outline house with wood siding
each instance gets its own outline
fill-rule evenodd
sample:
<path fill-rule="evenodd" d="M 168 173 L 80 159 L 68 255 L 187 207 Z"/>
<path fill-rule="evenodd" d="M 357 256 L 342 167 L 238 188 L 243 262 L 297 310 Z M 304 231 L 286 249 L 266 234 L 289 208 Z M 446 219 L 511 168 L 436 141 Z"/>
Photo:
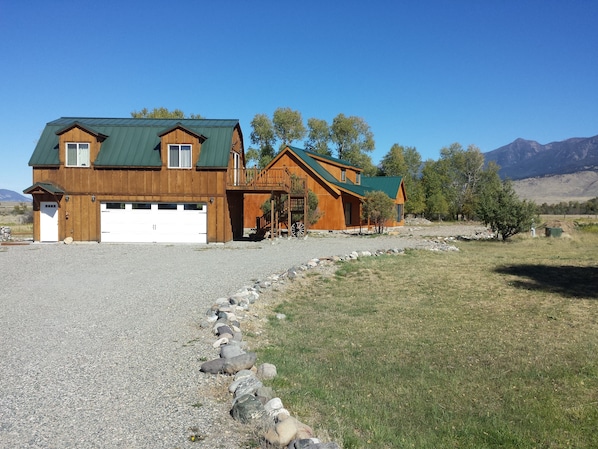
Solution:
<path fill-rule="evenodd" d="M 263 170 L 286 170 L 299 179 L 305 179 L 307 188 L 317 196 L 319 209 L 322 215 L 316 223 L 309 227 L 314 230 L 346 230 L 366 225 L 361 219 L 361 211 L 362 201 L 369 191 L 382 191 L 395 201 L 397 216 L 396 220 L 387 224 L 389 226 L 400 226 L 404 224 L 404 204 L 406 200 L 405 188 L 401 177 L 370 177 L 362 176 L 362 169 L 346 161 L 287 145 Z M 263 213 L 261 207 L 271 196 L 262 193 L 245 197 L 244 205 L 245 228 L 256 227 L 257 220 Z"/>
<path fill-rule="evenodd" d="M 35 241 L 60 241 L 70 237 L 75 241 L 124 242 L 226 242 L 243 235 L 243 195 L 240 191 L 226 189 L 231 180 L 244 166 L 243 136 L 238 120 L 102 118 L 77 118 L 59 118 L 47 124 L 29 161 L 33 171 L 33 185 L 24 191 L 33 197 Z"/>
<path fill-rule="evenodd" d="M 361 176 L 361 169 L 339 159 L 323 156 L 293 147 L 286 147 L 264 170 L 246 169 L 243 138 L 238 120 L 102 118 L 65 117 L 49 122 L 44 129 L 29 162 L 33 170 L 33 184 L 23 192 L 33 196 L 34 241 L 50 242 L 66 240 L 108 242 L 171 242 L 202 243 L 225 242 L 243 237 L 245 228 L 254 228 L 263 202 L 272 197 L 286 195 L 289 199 L 287 226 L 291 224 L 291 203 L 303 204 L 303 216 L 306 212 L 308 190 L 317 193 L 322 216 L 313 229 L 343 230 L 360 225 L 361 201 L 369 190 L 382 190 L 396 201 L 399 220 L 388 225 L 401 225 L 405 191 L 400 178 L 369 178 Z M 273 232 L 275 224 L 272 220 L 270 226 Z"/>

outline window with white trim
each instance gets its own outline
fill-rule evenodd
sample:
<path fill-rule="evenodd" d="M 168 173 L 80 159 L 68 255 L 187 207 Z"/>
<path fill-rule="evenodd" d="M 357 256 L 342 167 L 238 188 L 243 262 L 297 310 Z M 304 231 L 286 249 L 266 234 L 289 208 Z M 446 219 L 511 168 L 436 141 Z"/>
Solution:
<path fill-rule="evenodd" d="M 341 180 L 342 182 L 346 182 L 346 171 L 347 170 L 343 169 L 341 171 Z"/>
<path fill-rule="evenodd" d="M 90 167 L 90 143 L 72 142 L 66 142 L 66 167 Z"/>
<path fill-rule="evenodd" d="M 362 184 L 361 183 L 361 173 L 356 173 L 356 182 L 354 182 L 358 185 Z"/>
<path fill-rule="evenodd" d="M 168 144 L 168 168 L 191 168 L 192 150 L 192 144 Z"/>

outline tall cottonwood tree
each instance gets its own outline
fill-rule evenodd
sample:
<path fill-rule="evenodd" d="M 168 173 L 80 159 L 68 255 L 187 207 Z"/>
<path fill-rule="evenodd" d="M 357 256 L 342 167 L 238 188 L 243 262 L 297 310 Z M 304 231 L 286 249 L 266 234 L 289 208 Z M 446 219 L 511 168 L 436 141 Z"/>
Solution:
<path fill-rule="evenodd" d="M 283 108 L 279 108 L 274 111 L 272 122 L 275 136 L 280 142 L 280 146 L 279 150 L 290 144 L 294 141 L 303 139 L 306 135 L 306 131 L 300 111 L 295 111 L 287 107 Z"/>
<path fill-rule="evenodd" d="M 381 162 L 381 174 L 385 176 L 399 176 L 403 177 L 407 199 L 405 206 L 405 212 L 409 214 L 420 214 L 424 212 L 425 208 L 425 197 L 420 177 L 420 173 L 422 164 L 421 157 L 415 147 L 406 147 L 394 143 L 390 150 L 383 158 Z"/>
<path fill-rule="evenodd" d="M 274 158 L 275 154 L 274 146 L 276 139 L 273 125 L 267 114 L 256 114 L 251 122 L 252 130 L 250 137 L 251 144 L 256 146 L 256 148 L 252 147 L 247 151 L 246 158 L 250 161 L 256 163 L 258 167 L 263 168 Z"/>
<path fill-rule="evenodd" d="M 331 156 L 332 153 L 329 147 L 331 136 L 330 128 L 326 120 L 314 118 L 309 118 L 307 122 L 308 130 L 308 137 L 305 143 L 306 149 L 322 155 Z"/>
<path fill-rule="evenodd" d="M 447 197 L 447 190 L 445 187 L 448 183 L 448 179 L 445 167 L 447 163 L 441 160 L 437 161 L 429 159 L 423 164 L 421 182 L 425 197 L 425 212 L 427 217 L 439 219 L 449 213 L 449 200 Z"/>
<path fill-rule="evenodd" d="M 364 119 L 360 117 L 352 116 L 348 117 L 341 113 L 333 119 L 331 127 L 331 141 L 336 145 L 337 157 L 347 161 L 357 166 L 362 167 L 365 175 L 372 175 L 376 173 L 376 169 L 372 164 L 371 159 L 367 153 L 372 152 L 375 148 L 375 143 L 373 134 L 370 127 Z"/>
<path fill-rule="evenodd" d="M 400 176 L 404 177 L 407 175 L 408 169 L 405 157 L 405 148 L 397 143 L 394 143 L 387 154 L 381 159 L 381 167 L 382 173 L 386 176 Z"/>
<path fill-rule="evenodd" d="M 474 145 L 469 145 L 466 150 L 458 143 L 453 143 L 449 147 L 445 147 L 440 150 L 440 162 L 442 163 L 438 168 L 442 169 L 445 179 L 444 194 L 449 204 L 450 213 L 456 218 L 460 216 L 471 218 L 474 214 L 477 185 L 484 170 L 484 157 L 479 148 Z"/>
<path fill-rule="evenodd" d="M 368 124 L 361 117 L 348 117 L 341 113 L 334 118 L 332 125 L 328 127 L 326 120 L 314 118 L 308 120 L 309 133 L 306 145 L 308 149 L 326 155 L 331 155 L 329 144 L 336 145 L 337 157 L 363 169 L 362 174 L 366 176 L 373 176 L 378 171 L 367 153 L 373 151 L 375 146 L 373 135 Z M 307 133 L 302 121 L 300 113 L 289 108 L 278 108 L 274 113 L 272 121 L 264 114 L 257 114 L 252 122 L 252 142 L 257 145 L 258 149 L 251 149 L 248 153 L 248 159 L 259 160 L 259 165 L 263 167 L 268 162 L 276 155 L 276 151 L 272 149 L 276 141 L 280 142 L 279 150 L 295 141 L 304 138 Z"/>

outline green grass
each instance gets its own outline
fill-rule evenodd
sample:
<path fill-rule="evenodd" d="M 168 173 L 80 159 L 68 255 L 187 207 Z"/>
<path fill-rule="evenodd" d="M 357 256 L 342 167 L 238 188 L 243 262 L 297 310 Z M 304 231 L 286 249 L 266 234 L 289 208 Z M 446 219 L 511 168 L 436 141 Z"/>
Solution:
<path fill-rule="evenodd" d="M 273 312 L 287 314 L 287 320 L 270 319 L 267 331 L 269 344 L 258 349 L 260 360 L 277 365 L 279 375 L 271 384 L 291 412 L 304 422 L 323 430 L 346 448 L 565 448 L 598 447 L 598 236 L 591 234 L 580 234 L 571 239 L 542 238 L 516 239 L 513 243 L 477 242 L 459 244 L 460 252 L 436 253 L 410 250 L 403 256 L 373 257 L 340 264 L 336 276 L 313 276 L 288 288 Z"/>
<path fill-rule="evenodd" d="M 584 232 L 593 233 L 598 233 L 598 223 L 592 222 L 584 222 L 580 221 L 576 223 L 579 230 Z"/>

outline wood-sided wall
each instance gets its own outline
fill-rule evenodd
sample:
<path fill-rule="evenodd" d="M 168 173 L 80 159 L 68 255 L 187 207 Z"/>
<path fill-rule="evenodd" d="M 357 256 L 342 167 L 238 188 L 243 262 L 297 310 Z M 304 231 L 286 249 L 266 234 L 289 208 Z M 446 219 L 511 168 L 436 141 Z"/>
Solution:
<path fill-rule="evenodd" d="M 98 170 L 88 170 L 89 176 L 80 175 L 87 169 L 73 168 L 61 169 L 34 169 L 34 182 L 49 182 L 61 187 L 66 191 L 60 199 L 50 195 L 32 195 L 37 201 L 37 208 L 34 212 L 34 239 L 39 240 L 39 201 L 59 201 L 59 241 L 71 236 L 76 241 L 100 241 L 101 236 L 100 221 L 100 202 L 157 202 L 180 203 L 207 203 L 208 235 L 208 242 L 225 242 L 233 239 L 233 222 L 225 187 L 226 174 L 225 170 L 209 171 L 194 170 L 170 172 L 164 174 L 164 170 L 128 170 L 120 169 Z M 236 211 L 242 210 L 237 201 Z M 73 186 L 69 189 L 63 188 L 67 185 Z M 181 190 L 176 192 L 175 185 Z M 240 219 L 236 216 L 237 225 Z"/>
<path fill-rule="evenodd" d="M 195 166 L 201 150 L 199 139 L 178 129 L 162 137 L 162 148 L 167 148 L 168 143 L 193 143 L 193 163 L 191 169 L 169 169 L 167 165 L 167 152 L 162 150 L 162 167 L 150 168 L 95 168 L 93 162 L 97 156 L 100 145 L 96 138 L 76 126 L 60 135 L 59 154 L 60 166 L 51 168 L 33 167 L 33 182 L 51 183 L 61 188 L 65 193 L 60 199 L 51 195 L 33 195 L 38 207 L 34 212 L 34 239 L 39 240 L 39 201 L 59 201 L 59 241 L 71 236 L 76 241 L 100 241 L 101 236 L 100 221 L 100 202 L 133 202 L 206 203 L 208 207 L 207 215 L 208 223 L 207 236 L 208 242 L 225 242 L 233 239 L 233 222 L 239 227 L 242 222 L 242 208 L 237 197 L 233 197 L 236 210 L 235 214 L 231 214 L 226 188 L 226 169 L 197 169 Z M 90 151 L 91 167 L 65 167 L 65 142 L 90 142 Z M 234 135 L 239 141 L 238 130 Z M 238 150 L 242 153 L 242 148 L 237 144 Z"/>

